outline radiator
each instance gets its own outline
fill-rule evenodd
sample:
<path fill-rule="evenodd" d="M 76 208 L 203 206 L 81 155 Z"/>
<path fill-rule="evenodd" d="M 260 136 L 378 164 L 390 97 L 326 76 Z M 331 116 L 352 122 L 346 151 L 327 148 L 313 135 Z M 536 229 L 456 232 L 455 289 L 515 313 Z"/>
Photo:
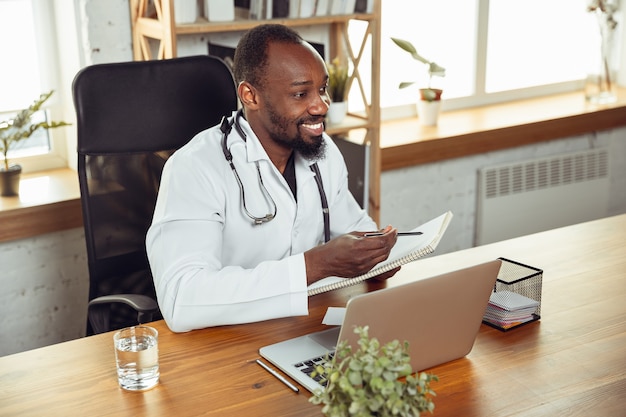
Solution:
<path fill-rule="evenodd" d="M 605 148 L 585 151 L 482 168 L 478 173 L 478 190 L 475 244 L 480 245 L 519 236 L 604 217 L 608 214 L 609 188 L 609 163 L 608 152 Z"/>

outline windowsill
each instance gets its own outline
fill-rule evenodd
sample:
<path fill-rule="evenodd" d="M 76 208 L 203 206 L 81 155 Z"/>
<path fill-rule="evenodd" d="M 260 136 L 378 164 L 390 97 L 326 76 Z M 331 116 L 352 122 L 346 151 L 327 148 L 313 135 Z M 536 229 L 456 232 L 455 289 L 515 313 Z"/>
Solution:
<path fill-rule="evenodd" d="M 419 125 L 416 117 L 382 123 L 380 131 L 382 171 L 466 156 L 553 140 L 585 133 L 613 128 L 626 125 L 626 88 L 618 88 L 618 102 L 600 106 L 587 104 L 582 92 L 570 93 L 441 113 L 438 126 L 426 127 Z"/>
<path fill-rule="evenodd" d="M 80 195 L 76 171 L 67 168 L 39 172 L 23 175 L 20 185 L 20 195 L 13 197 L 0 197 L 0 223 L 2 227 L 0 231 L 0 242 L 15 240 L 78 227 L 82 227 L 82 215 L 80 203 Z"/>
<path fill-rule="evenodd" d="M 477 108 L 442 113 L 437 127 L 421 127 L 416 118 L 390 121 L 381 125 L 382 171 L 532 144 L 626 125 L 626 88 L 620 88 L 618 94 L 618 102 L 603 106 L 591 106 L 586 104 L 581 93 L 572 93 Z M 21 181 L 19 197 L 0 197 L 0 242 L 9 241 L 82 226 L 79 186 L 76 171 L 69 169 L 59 169 L 25 175 Z"/>

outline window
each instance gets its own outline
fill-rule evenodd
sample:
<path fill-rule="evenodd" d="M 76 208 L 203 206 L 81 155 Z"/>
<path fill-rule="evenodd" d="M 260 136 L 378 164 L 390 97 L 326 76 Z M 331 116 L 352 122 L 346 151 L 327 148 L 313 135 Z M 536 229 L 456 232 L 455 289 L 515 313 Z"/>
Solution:
<path fill-rule="evenodd" d="M 52 2 L 45 0 L 0 0 L 0 48 L 3 58 L 0 70 L 0 121 L 6 120 L 16 114 L 19 110 L 29 106 L 42 93 L 56 88 L 55 49 Z M 25 171 L 32 171 L 68 165 L 65 158 L 60 156 L 65 154 L 65 136 L 57 129 L 49 131 L 40 130 L 9 153 L 10 160 L 22 165 Z M 46 104 L 46 109 L 36 116 L 41 119 L 46 118 L 59 107 L 59 94 L 54 94 Z"/>
<path fill-rule="evenodd" d="M 388 116 L 408 116 L 408 105 L 414 105 L 417 87 L 398 90 L 400 81 L 420 81 L 425 84 L 426 68 L 395 45 L 389 38 L 394 37 L 410 40 L 422 55 L 446 68 L 446 78 L 435 79 L 444 89 L 444 108 L 451 109 L 574 90 L 583 88 L 583 81 L 597 41 L 594 18 L 586 10 L 587 0 L 468 0 L 411 1 L 410 12 L 407 3 L 399 0 L 386 0 L 382 2 L 381 46 L 381 107 L 396 109 L 394 114 Z"/>

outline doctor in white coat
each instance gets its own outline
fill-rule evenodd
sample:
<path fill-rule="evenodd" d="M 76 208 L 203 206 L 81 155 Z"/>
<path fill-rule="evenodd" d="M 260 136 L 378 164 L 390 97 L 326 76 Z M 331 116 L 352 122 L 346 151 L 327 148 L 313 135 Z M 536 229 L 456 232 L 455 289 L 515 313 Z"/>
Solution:
<path fill-rule="evenodd" d="M 363 273 L 387 258 L 396 240 L 396 229 L 387 225 L 382 236 L 362 237 L 365 232 L 378 231 L 378 226 L 358 205 L 348 189 L 346 165 L 338 149 L 324 131 L 324 119 L 330 102 L 327 92 L 328 76 L 324 62 L 318 53 L 293 30 L 281 25 L 260 25 L 243 35 L 235 52 L 234 73 L 242 108 L 218 125 L 200 133 L 170 158 L 165 166 L 152 224 L 147 234 L 146 245 L 160 309 L 171 331 L 180 332 L 212 326 L 252 322 L 308 313 L 307 285 L 329 276 L 352 277 Z M 384 279 L 394 275 L 395 270 L 380 277 Z"/>

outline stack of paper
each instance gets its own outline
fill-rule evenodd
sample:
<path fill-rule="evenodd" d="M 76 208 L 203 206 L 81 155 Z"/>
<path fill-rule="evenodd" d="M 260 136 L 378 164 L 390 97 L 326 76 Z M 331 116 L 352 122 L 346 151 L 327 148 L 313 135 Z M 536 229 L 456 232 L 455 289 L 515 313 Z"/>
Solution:
<path fill-rule="evenodd" d="M 497 326 L 506 329 L 516 326 L 534 319 L 534 315 L 540 302 L 517 293 L 506 290 L 492 293 L 484 316 L 484 320 Z"/>

